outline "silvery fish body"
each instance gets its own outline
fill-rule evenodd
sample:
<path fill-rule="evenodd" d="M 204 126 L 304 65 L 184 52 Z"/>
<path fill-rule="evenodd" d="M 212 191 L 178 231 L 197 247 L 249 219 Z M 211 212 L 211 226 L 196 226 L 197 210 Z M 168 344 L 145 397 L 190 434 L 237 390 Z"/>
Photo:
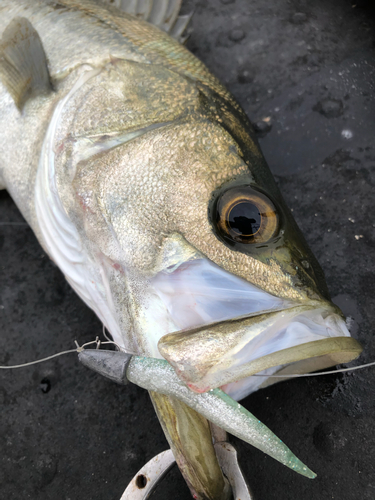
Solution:
<path fill-rule="evenodd" d="M 43 1 L 39 0 L 0 0 L 0 33 L 2 37 L 2 56 L 0 63 L 0 186 L 8 190 L 51 259 L 55 261 L 79 296 L 94 310 L 122 350 L 150 357 L 167 359 L 190 390 L 200 393 L 220 386 L 237 401 L 273 379 L 251 377 L 256 373 L 285 375 L 319 369 L 352 359 L 360 353 L 360 346 L 351 338 L 342 314 L 330 300 L 322 272 L 286 206 L 261 153 L 247 117 L 231 95 L 204 66 L 177 41 L 153 25 L 124 12 L 90 0 Z M 207 421 L 197 414 L 192 415 L 208 467 L 199 473 L 174 422 L 190 411 L 173 399 L 152 393 L 153 402 L 180 467 L 197 498 L 224 498 L 221 493 L 205 491 L 218 474 Z M 223 490 L 223 483 L 218 480 L 218 489 Z"/>

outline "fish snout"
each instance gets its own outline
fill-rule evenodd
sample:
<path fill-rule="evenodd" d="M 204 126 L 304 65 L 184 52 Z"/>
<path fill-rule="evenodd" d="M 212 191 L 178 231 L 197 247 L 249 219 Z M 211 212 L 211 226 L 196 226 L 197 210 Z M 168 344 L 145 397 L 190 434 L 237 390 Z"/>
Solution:
<path fill-rule="evenodd" d="M 358 357 L 362 351 L 360 344 L 351 337 L 344 319 L 332 308 L 305 306 L 297 306 L 286 310 L 270 312 L 256 316 L 217 323 L 203 328 L 169 334 L 161 338 L 158 344 L 159 352 L 174 368 L 178 376 L 195 392 L 205 392 L 220 386 L 235 399 L 239 400 L 259 388 L 287 378 L 288 375 L 306 373 L 327 368 L 337 364 L 346 363 Z M 277 374 L 286 377 L 272 379 L 272 375 Z"/>

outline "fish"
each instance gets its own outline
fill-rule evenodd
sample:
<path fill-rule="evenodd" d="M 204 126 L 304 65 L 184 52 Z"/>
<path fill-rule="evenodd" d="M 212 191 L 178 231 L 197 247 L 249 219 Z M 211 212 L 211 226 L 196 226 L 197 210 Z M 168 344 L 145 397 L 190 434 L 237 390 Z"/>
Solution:
<path fill-rule="evenodd" d="M 220 387 L 236 401 L 276 380 L 252 376 L 257 373 L 285 375 L 315 370 L 352 360 L 360 354 L 362 348 L 350 336 L 341 311 L 331 303 L 322 271 L 307 245 L 279 191 L 261 153 L 250 122 L 236 101 L 209 71 L 177 41 L 140 19 L 92 1 L 32 2 L 2 2 L 1 117 L 0 184 L 9 191 L 48 255 L 58 265 L 77 294 L 91 307 L 123 350 L 147 357 L 167 360 L 181 381 L 198 394 Z M 167 437 L 192 492 L 197 497 L 219 498 L 225 488 L 212 446 L 208 421 L 176 400 L 152 392 L 152 400 Z M 196 464 L 183 439 L 192 436 L 192 426 L 206 458 Z M 183 434 L 176 421 L 184 422 Z M 207 466 L 206 478 L 199 474 Z"/>

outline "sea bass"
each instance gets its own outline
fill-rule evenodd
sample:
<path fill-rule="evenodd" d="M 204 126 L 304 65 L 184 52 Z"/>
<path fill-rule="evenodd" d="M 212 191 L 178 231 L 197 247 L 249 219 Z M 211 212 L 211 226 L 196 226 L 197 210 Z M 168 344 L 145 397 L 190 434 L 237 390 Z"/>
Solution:
<path fill-rule="evenodd" d="M 322 271 L 313 256 L 282 197 L 260 151 L 251 124 L 236 101 L 203 64 L 167 33 L 145 21 L 144 17 L 180 38 L 177 16 L 179 2 L 128 2 L 136 16 L 90 0 L 37 1 L 0 1 L 1 54 L 0 59 L 0 186 L 8 190 L 48 254 L 58 265 L 76 292 L 96 313 L 122 350 L 147 357 L 167 360 L 190 391 L 200 394 L 220 387 L 236 401 L 276 380 L 251 376 L 256 373 L 289 375 L 319 369 L 354 359 L 362 351 L 358 343 L 351 338 L 340 310 L 330 300 Z M 175 398 L 152 392 L 151 398 L 182 473 L 196 498 L 227 498 L 225 482 L 218 465 L 207 419 Z"/>

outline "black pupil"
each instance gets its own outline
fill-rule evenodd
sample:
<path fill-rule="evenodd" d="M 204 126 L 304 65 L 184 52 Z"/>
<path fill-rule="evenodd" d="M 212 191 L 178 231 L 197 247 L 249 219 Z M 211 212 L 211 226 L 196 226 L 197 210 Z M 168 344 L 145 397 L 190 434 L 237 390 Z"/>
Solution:
<path fill-rule="evenodd" d="M 261 223 L 261 216 L 257 207 L 257 206 L 249 202 L 243 202 L 238 204 L 233 208 L 229 214 L 228 221 L 231 229 L 240 235 L 245 236 L 251 236 L 256 234 L 259 230 Z"/>

